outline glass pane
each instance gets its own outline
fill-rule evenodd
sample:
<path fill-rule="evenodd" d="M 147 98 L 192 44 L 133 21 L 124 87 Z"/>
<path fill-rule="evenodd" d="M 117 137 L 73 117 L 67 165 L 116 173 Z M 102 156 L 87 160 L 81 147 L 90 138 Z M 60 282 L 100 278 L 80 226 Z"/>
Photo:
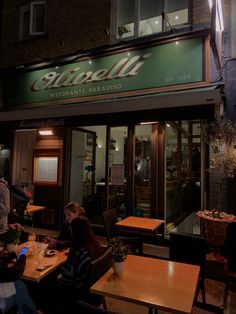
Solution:
<path fill-rule="evenodd" d="M 33 16 L 33 20 L 32 29 L 31 31 L 35 33 L 43 33 L 45 30 L 45 4 L 34 4 L 33 9 L 33 13 L 32 11 Z"/>
<path fill-rule="evenodd" d="M 94 185 L 94 191 L 93 195 L 89 194 L 89 186 L 87 184 L 88 190 L 84 189 L 84 204 L 87 197 L 87 212 L 89 209 L 89 219 L 91 223 L 103 225 L 103 220 L 102 213 L 106 208 L 106 201 L 105 170 L 105 165 L 106 155 L 105 157 L 106 149 L 106 126 L 88 126 L 83 128 L 94 133 L 96 139 L 95 152 L 95 162 Z M 86 154 L 88 159 L 91 159 L 91 155 L 90 155 L 92 147 L 92 137 L 88 136 L 86 140 Z M 90 178 L 92 173 L 88 171 L 87 175 L 90 180 Z M 86 184 L 84 182 L 85 186 L 86 188 Z M 89 160 L 88 161 L 89 166 Z"/>
<path fill-rule="evenodd" d="M 154 0 L 148 1 L 144 0 L 140 0 L 140 17 L 139 34 L 140 36 L 147 35 L 159 32 L 163 31 L 162 30 L 162 3 L 163 2 Z"/>
<path fill-rule="evenodd" d="M 73 130 L 72 135 L 72 143 L 71 162 L 70 185 L 70 201 L 76 201 L 82 204 L 83 202 L 83 196 L 85 189 L 87 194 L 91 194 L 91 190 L 89 187 L 85 188 L 85 181 L 89 181 L 91 178 L 91 176 L 87 174 L 87 166 L 91 164 L 91 158 L 92 152 L 91 148 L 87 144 L 87 137 L 89 133 L 81 132 L 77 130 Z"/>
<path fill-rule="evenodd" d="M 183 0 L 179 1 L 173 0 L 167 0 L 166 3 L 166 12 L 168 17 L 168 21 L 171 26 L 180 25 L 186 23 L 188 23 L 188 0 Z"/>
<path fill-rule="evenodd" d="M 118 216 L 121 218 L 125 216 L 127 205 L 127 173 L 126 164 L 127 166 L 126 157 L 127 137 L 128 129 L 125 125 L 120 127 L 112 127 L 110 131 L 109 157 L 110 184 L 109 185 L 109 208 L 116 208 Z"/>
<path fill-rule="evenodd" d="M 177 0 L 179 1 L 173 0 L 166 0 L 166 12 L 168 13 L 184 9 L 188 8 L 188 6 L 189 0 Z"/>
<path fill-rule="evenodd" d="M 95 195 L 94 206 L 90 220 L 95 223 L 103 225 L 103 223 L 102 212 L 106 210 L 106 196 L 105 175 L 105 171 L 106 149 L 106 126 L 93 126 L 86 129 L 96 132 L 96 145 L 95 176 Z"/>
<path fill-rule="evenodd" d="M 26 38 L 29 37 L 29 28 L 30 18 L 30 14 L 29 9 L 28 11 L 24 11 L 23 14 L 23 23 L 22 38 Z"/>
<path fill-rule="evenodd" d="M 200 154 L 200 121 L 171 121 L 166 124 L 166 210 L 167 232 L 168 232 L 174 228 L 177 232 L 186 232 L 196 234 L 200 234 L 200 225 L 196 226 L 196 222 L 200 220 L 196 218 L 194 212 L 200 208 L 201 199 L 200 186 L 201 152 Z"/>
<path fill-rule="evenodd" d="M 137 125 L 135 128 L 135 161 L 134 184 L 134 205 L 133 214 L 134 216 L 151 217 L 151 139 L 152 125 Z"/>
<path fill-rule="evenodd" d="M 135 10 L 135 0 L 118 0 L 117 3 L 117 37 L 119 38 L 123 38 L 127 37 L 134 36 L 134 30 Z"/>
<path fill-rule="evenodd" d="M 167 123 L 166 126 L 166 219 L 167 227 L 177 218 L 179 214 L 178 209 L 178 188 L 179 184 L 178 179 L 178 175 L 177 171 L 179 162 L 178 147 L 178 129 L 174 123 Z"/>

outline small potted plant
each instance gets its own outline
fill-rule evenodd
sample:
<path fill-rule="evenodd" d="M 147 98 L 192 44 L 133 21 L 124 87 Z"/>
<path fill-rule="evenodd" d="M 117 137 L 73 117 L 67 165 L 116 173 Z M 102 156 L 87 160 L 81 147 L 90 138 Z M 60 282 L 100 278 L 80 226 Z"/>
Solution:
<path fill-rule="evenodd" d="M 7 238 L 6 238 L 5 242 L 8 252 L 16 251 L 19 243 L 20 242 L 20 238 L 22 230 L 19 226 L 16 225 L 11 227 L 10 228 L 8 232 Z"/>
<path fill-rule="evenodd" d="M 118 275 L 122 273 L 123 269 L 124 262 L 126 258 L 129 251 L 129 248 L 125 245 L 124 245 L 120 239 L 113 239 L 113 240 L 109 245 L 112 249 L 112 256 L 113 266 L 114 272 Z"/>

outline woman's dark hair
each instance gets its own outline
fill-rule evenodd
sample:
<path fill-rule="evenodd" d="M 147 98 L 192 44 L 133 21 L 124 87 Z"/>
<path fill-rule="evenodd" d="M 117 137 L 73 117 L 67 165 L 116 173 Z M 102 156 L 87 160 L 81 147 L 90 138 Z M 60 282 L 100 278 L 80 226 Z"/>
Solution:
<path fill-rule="evenodd" d="M 72 233 L 72 237 L 71 248 L 76 249 L 82 248 L 86 248 L 88 251 L 90 255 L 93 260 L 97 258 L 102 255 L 102 248 L 99 243 L 88 220 L 81 217 L 72 220 L 71 227 Z"/>

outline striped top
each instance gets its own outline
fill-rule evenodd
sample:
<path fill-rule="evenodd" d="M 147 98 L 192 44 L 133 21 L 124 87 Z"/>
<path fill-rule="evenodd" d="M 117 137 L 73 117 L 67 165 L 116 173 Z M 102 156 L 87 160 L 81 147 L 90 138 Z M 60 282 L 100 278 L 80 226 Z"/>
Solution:
<path fill-rule="evenodd" d="M 92 259 L 89 254 L 87 250 L 84 248 L 82 248 L 78 250 L 72 249 L 70 249 L 67 261 L 66 262 L 61 269 L 61 282 L 64 287 L 67 286 L 68 288 L 79 289 L 83 288 L 86 285 L 91 268 L 91 263 Z"/>

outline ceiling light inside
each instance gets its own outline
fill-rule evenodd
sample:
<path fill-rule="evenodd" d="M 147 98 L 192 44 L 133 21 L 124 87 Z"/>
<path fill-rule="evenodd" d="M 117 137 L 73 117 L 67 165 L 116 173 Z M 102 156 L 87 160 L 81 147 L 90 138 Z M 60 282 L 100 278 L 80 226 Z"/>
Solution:
<path fill-rule="evenodd" d="M 42 135 L 46 136 L 53 135 L 53 131 L 50 129 L 46 129 L 48 130 L 40 130 L 38 131 L 40 135 Z"/>
<path fill-rule="evenodd" d="M 148 122 L 143 122 L 139 123 L 142 125 L 151 124 L 155 124 L 159 122 L 157 121 L 152 121 Z"/>

